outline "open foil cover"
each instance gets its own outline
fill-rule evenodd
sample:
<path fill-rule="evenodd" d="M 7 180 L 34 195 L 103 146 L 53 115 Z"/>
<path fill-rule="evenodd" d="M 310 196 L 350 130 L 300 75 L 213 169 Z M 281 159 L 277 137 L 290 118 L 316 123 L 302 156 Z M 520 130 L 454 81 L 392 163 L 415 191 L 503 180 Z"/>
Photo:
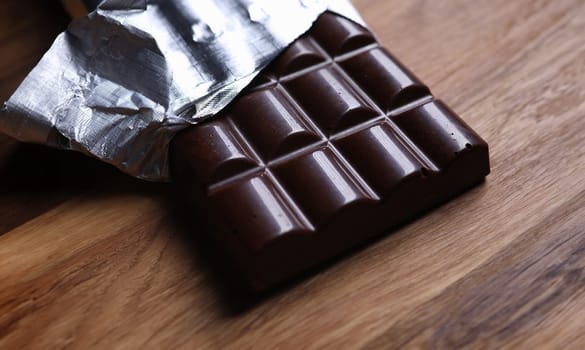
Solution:
<path fill-rule="evenodd" d="M 67 30 L 58 37 L 51 48 L 0 111 L 0 131 L 22 141 L 39 143 L 89 154 L 114 165 L 133 176 L 154 181 L 169 181 L 168 148 L 171 139 L 180 130 L 215 115 L 228 104 L 282 51 L 297 38 L 308 30 L 320 14 L 327 10 L 333 11 L 364 24 L 349 0 L 106 0 L 92 13 L 73 22 Z"/>

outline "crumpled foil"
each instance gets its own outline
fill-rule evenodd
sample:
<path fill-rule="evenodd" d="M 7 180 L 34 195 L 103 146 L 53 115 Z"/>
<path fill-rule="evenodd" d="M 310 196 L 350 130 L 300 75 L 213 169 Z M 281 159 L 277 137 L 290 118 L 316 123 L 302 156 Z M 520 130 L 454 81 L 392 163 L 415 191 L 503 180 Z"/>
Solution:
<path fill-rule="evenodd" d="M 307 31 L 322 11 L 331 10 L 363 24 L 357 12 L 347 0 L 107 0 L 100 3 L 97 10 L 71 24 L 67 31 L 58 37 L 51 48 L 0 111 L 0 131 L 22 141 L 39 143 L 82 152 L 103 160 L 136 177 L 156 181 L 169 181 L 168 147 L 171 139 L 180 130 L 217 114 L 265 67 L 294 40 Z"/>

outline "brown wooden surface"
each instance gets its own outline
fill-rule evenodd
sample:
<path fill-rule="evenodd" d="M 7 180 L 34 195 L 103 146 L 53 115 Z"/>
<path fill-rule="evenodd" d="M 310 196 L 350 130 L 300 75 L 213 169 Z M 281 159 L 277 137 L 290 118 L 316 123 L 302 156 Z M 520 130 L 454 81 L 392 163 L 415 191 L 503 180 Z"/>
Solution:
<path fill-rule="evenodd" d="M 443 1 L 357 0 L 356 5 L 384 43 L 491 144 L 492 172 L 486 183 L 390 235 L 310 276 L 258 300 L 242 300 L 225 288 L 213 263 L 215 254 L 198 237 L 198 229 L 189 223 L 189 213 L 175 202 L 170 186 L 146 184 L 128 178 L 94 160 L 73 154 L 19 144 L 0 135 L 0 349 L 43 348 L 261 348 L 453 348 L 458 347 L 583 349 L 585 345 L 585 41 L 585 3 L 581 0 L 447 0 Z M 2 0 L 0 7 L 0 99 L 5 99 L 67 21 L 60 9 L 46 1 Z"/>

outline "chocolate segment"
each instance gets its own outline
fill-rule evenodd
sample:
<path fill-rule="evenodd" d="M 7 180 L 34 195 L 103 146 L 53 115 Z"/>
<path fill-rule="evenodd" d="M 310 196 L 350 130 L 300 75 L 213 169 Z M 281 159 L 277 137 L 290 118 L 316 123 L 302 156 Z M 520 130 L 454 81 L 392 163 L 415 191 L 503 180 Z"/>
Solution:
<path fill-rule="evenodd" d="M 331 258 L 424 212 L 483 180 L 489 172 L 488 145 L 443 103 L 433 98 L 427 87 L 375 41 L 372 33 L 346 19 L 326 12 L 317 22 L 309 33 L 295 42 L 237 99 L 219 116 L 184 131 L 172 141 L 173 176 L 195 204 L 197 212 L 208 221 L 209 234 L 225 252 L 240 277 L 249 289 L 261 291 Z"/>

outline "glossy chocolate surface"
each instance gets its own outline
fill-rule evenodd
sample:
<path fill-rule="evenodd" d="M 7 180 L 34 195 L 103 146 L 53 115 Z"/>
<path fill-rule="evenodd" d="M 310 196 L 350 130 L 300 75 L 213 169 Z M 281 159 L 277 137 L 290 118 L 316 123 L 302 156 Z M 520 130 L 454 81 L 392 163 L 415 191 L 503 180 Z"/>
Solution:
<path fill-rule="evenodd" d="M 265 289 L 312 266 L 323 262 L 443 202 L 473 185 L 480 183 L 489 172 L 488 145 L 444 104 L 432 97 L 428 88 L 378 44 L 370 32 L 348 20 L 331 14 L 324 14 L 308 34 L 299 39 L 272 64 L 222 115 L 185 131 L 176 137 L 172 147 L 174 176 L 208 221 L 209 235 L 216 240 L 246 285 L 253 290 Z"/>

